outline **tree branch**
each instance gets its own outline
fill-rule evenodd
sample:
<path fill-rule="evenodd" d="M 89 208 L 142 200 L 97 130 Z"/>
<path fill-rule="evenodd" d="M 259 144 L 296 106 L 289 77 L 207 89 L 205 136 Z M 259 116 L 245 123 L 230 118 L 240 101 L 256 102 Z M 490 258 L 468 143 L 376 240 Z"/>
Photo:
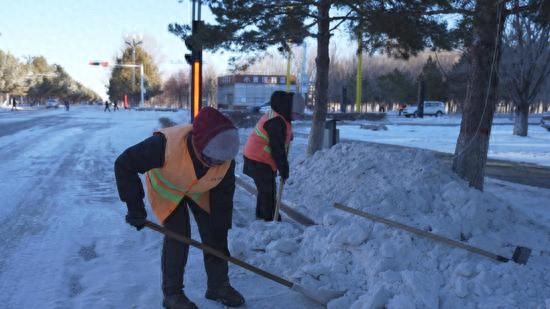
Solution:
<path fill-rule="evenodd" d="M 537 9 L 542 6 L 542 2 L 536 2 L 531 4 L 523 6 L 517 6 L 510 9 L 508 9 L 503 12 L 505 16 L 518 14 L 519 13 L 532 11 Z"/>
<path fill-rule="evenodd" d="M 452 14 L 472 15 L 473 15 L 474 11 L 469 10 L 465 9 L 455 8 L 446 8 L 448 9 L 443 9 L 428 11 L 424 13 L 421 13 L 421 14 L 429 16 L 437 15 Z"/>
<path fill-rule="evenodd" d="M 330 30 L 329 28 L 329 32 L 331 32 L 339 27 L 344 22 L 349 20 L 350 19 L 346 17 L 349 17 L 353 11 L 349 11 L 346 15 L 347 16 L 342 17 L 340 21 L 333 27 Z M 331 21 L 336 19 L 330 19 Z"/>

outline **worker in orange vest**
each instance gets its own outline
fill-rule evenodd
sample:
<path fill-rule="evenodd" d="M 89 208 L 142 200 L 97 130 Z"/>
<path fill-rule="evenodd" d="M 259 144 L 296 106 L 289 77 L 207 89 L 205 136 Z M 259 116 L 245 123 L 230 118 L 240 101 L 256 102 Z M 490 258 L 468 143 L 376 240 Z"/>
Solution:
<path fill-rule="evenodd" d="M 257 189 L 256 218 L 268 221 L 273 221 L 275 209 L 276 175 L 277 170 L 283 182 L 289 177 L 288 151 L 292 136 L 292 111 L 293 93 L 281 91 L 275 91 L 272 95 L 270 101 L 271 110 L 262 116 L 251 133 L 245 145 L 243 153 L 244 157 L 244 161 L 243 172 L 254 180 Z"/>
<path fill-rule="evenodd" d="M 161 129 L 145 140 L 125 150 L 115 161 L 115 175 L 120 199 L 127 204 L 126 222 L 139 230 L 144 227 L 147 215 L 143 201 L 144 191 L 138 173 L 146 173 L 147 194 L 152 210 L 158 219 L 167 229 L 189 237 L 191 231 L 188 207 L 193 214 L 203 243 L 229 255 L 227 236 L 232 223 L 233 198 L 235 189 L 234 160 L 239 148 L 239 138 L 237 129 L 231 121 L 214 108 L 206 107 L 201 110 L 192 124 Z M 162 273 L 163 307 L 172 309 L 197 308 L 195 304 L 187 298 L 183 291 L 183 277 L 189 249 L 186 245 L 165 236 L 162 251 L 161 265 Z M 227 306 L 235 307 L 243 305 L 245 301 L 242 295 L 230 285 L 228 275 L 228 262 L 205 252 L 204 263 L 207 275 L 207 285 L 206 298 L 218 301 Z"/>

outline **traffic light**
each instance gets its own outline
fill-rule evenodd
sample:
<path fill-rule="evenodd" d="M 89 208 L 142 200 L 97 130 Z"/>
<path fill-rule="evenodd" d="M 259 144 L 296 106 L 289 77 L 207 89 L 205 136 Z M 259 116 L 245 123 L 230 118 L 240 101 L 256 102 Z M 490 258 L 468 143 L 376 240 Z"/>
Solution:
<path fill-rule="evenodd" d="M 100 66 L 107 67 L 109 65 L 108 61 L 89 61 L 89 65 Z"/>
<path fill-rule="evenodd" d="M 186 48 L 192 52 L 184 55 L 186 61 L 189 65 L 193 65 L 194 56 L 193 41 L 192 35 L 189 35 L 184 41 Z"/>
<path fill-rule="evenodd" d="M 190 65 L 194 64 L 193 63 L 193 55 L 191 54 L 185 54 L 185 57 L 184 55 L 186 62 Z"/>

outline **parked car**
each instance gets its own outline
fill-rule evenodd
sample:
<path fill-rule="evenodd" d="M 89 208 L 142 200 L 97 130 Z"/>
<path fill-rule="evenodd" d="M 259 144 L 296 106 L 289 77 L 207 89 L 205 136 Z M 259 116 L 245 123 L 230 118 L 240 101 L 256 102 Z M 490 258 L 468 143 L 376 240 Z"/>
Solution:
<path fill-rule="evenodd" d="M 59 101 L 55 99 L 48 99 L 46 103 L 46 108 L 58 108 L 59 106 Z"/>
<path fill-rule="evenodd" d="M 445 106 L 443 102 L 439 101 L 424 101 L 424 115 L 428 115 L 441 116 L 445 113 Z M 418 106 L 416 105 L 409 105 L 403 109 L 403 114 L 407 117 L 412 117 L 410 116 L 417 117 L 418 115 Z"/>
<path fill-rule="evenodd" d="M 270 102 L 267 102 L 260 105 L 248 107 L 248 111 L 251 113 L 255 114 L 259 113 L 263 114 L 268 112 L 271 108 L 270 106 Z"/>
<path fill-rule="evenodd" d="M 541 119 L 540 126 L 550 131 L 550 113 L 545 113 Z"/>

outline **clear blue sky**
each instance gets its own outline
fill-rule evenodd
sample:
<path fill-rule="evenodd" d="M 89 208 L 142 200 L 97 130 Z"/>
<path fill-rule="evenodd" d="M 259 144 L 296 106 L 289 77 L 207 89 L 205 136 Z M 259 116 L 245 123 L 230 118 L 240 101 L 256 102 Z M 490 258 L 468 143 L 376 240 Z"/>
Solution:
<path fill-rule="evenodd" d="M 182 3 L 174 0 L 0 0 L 0 49 L 10 53 L 21 59 L 26 56 L 44 55 L 50 63 L 57 63 L 63 66 L 72 77 L 94 90 L 102 96 L 106 96 L 105 85 L 107 84 L 110 70 L 106 68 L 89 66 L 88 60 L 112 60 L 122 49 L 125 35 L 136 33 L 144 36 L 145 48 L 153 54 L 159 65 L 161 72 L 167 74 L 186 67 L 186 64 L 175 65 L 171 63 L 177 61 L 184 63 L 183 56 L 187 51 L 182 41 L 167 31 L 168 24 L 173 22 L 186 23 L 190 21 L 190 1 L 186 0 Z M 205 61 L 215 62 L 218 73 L 223 73 L 226 67 L 227 57 L 215 56 L 206 56 Z M 211 16 L 205 15 L 202 19 L 212 20 Z"/>

